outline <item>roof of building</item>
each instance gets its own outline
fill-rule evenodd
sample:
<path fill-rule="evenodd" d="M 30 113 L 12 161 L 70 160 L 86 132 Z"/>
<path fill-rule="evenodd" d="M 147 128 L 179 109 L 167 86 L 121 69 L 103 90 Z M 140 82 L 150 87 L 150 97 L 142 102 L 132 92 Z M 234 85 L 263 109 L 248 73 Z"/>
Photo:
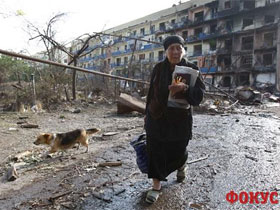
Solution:
<path fill-rule="evenodd" d="M 137 25 L 143 23 L 157 20 L 163 17 L 188 9 L 192 7 L 195 7 L 206 4 L 206 3 L 214 1 L 215 0 L 192 0 L 182 3 L 180 3 L 177 5 L 174 4 L 172 7 L 156 12 L 151 14 L 132 21 L 125 23 L 107 30 L 104 32 L 109 33 L 116 32 L 129 27 Z"/>

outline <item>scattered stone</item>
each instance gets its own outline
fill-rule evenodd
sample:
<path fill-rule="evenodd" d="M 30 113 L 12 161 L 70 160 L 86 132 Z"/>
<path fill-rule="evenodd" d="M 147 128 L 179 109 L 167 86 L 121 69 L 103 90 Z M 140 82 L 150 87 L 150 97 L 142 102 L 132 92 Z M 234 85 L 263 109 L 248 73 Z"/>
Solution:
<path fill-rule="evenodd" d="M 79 108 L 77 108 L 73 110 L 72 113 L 81 113 L 81 109 Z"/>

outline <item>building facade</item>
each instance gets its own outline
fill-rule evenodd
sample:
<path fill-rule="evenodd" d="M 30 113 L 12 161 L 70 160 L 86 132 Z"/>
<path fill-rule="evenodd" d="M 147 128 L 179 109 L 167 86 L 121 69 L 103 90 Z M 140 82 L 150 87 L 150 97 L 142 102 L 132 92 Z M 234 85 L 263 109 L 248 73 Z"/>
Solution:
<path fill-rule="evenodd" d="M 192 62 L 198 65 L 207 82 L 215 86 L 233 89 L 238 86 L 248 85 L 260 88 L 267 85 L 274 86 L 279 85 L 280 66 L 279 62 L 280 58 L 279 30 L 280 18 L 280 0 L 193 0 L 175 5 L 170 8 L 152 14 L 113 28 L 105 31 L 101 41 L 96 39 L 91 41 L 88 50 L 96 49 L 84 57 L 80 58 L 79 62 L 79 66 L 92 70 L 101 71 L 113 74 L 147 80 L 155 63 L 165 58 L 165 54 L 161 43 L 166 36 L 174 34 L 180 34 L 185 40 L 186 57 Z M 72 43 L 73 51 L 79 50 L 80 43 Z M 109 46 L 105 43 L 110 43 Z"/>

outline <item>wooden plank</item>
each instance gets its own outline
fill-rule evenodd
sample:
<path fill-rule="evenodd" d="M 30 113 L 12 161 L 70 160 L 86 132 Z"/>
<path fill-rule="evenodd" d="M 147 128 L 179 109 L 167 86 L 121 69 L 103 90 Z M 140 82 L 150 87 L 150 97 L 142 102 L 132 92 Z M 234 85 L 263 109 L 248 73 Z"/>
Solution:
<path fill-rule="evenodd" d="M 119 95 L 117 106 L 118 110 L 118 114 L 122 114 L 129 113 L 133 111 L 136 111 L 143 114 L 145 113 L 145 108 L 146 104 L 145 102 L 138 99 L 127 94 L 123 93 L 121 93 L 120 97 Z"/>

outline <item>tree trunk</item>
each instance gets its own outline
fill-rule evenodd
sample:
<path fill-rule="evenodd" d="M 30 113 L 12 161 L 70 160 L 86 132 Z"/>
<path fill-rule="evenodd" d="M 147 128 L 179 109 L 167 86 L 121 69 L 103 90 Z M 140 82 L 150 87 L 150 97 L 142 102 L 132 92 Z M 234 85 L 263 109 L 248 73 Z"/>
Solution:
<path fill-rule="evenodd" d="M 134 46 L 133 45 L 132 55 L 131 55 L 129 64 L 128 68 L 127 77 L 130 78 L 131 78 L 132 64 L 133 59 L 134 55 L 136 49 L 137 39 L 135 39 Z M 131 82 L 129 83 L 130 91 L 131 93 L 132 89 L 133 82 Z M 129 81 L 125 81 L 124 90 L 125 91 L 126 86 L 128 82 Z"/>
<path fill-rule="evenodd" d="M 72 81 L 72 92 L 73 100 L 76 100 L 76 70 L 73 70 Z M 74 62 L 74 66 L 77 66 L 77 61 L 75 58 Z"/>

